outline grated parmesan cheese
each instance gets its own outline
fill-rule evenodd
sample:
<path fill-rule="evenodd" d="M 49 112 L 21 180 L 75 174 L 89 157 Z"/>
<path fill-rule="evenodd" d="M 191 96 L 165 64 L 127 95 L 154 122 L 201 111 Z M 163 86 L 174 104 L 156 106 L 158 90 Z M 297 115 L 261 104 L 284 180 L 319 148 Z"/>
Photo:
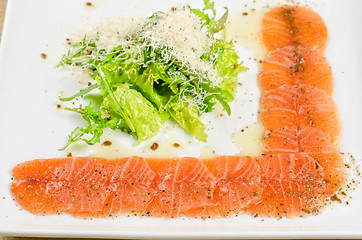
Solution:
<path fill-rule="evenodd" d="M 177 10 L 171 11 L 165 14 L 161 20 L 150 30 L 145 33 L 145 37 L 150 39 L 153 46 L 157 46 L 159 48 L 166 46 L 172 48 L 172 54 L 179 60 L 183 62 L 188 62 L 191 68 L 196 69 L 200 61 L 200 57 L 212 44 L 211 40 L 201 28 L 201 23 L 199 19 L 186 8 L 177 8 Z"/>
<path fill-rule="evenodd" d="M 118 16 L 106 19 L 103 23 L 94 26 L 84 31 L 74 38 L 75 42 L 81 42 L 85 35 L 86 39 L 85 45 L 94 42 L 97 47 L 97 51 L 93 51 L 89 46 L 89 54 L 77 57 L 73 57 L 74 63 L 79 62 L 83 62 L 82 68 L 88 69 L 88 59 L 104 60 L 108 53 L 118 46 L 123 45 L 125 52 L 124 56 L 128 58 L 127 53 L 136 53 L 141 56 L 143 52 L 142 48 L 157 49 L 161 49 L 161 58 L 157 61 L 167 63 L 171 61 L 176 61 L 181 64 L 183 72 L 188 75 L 189 79 L 185 79 L 184 84 L 195 79 L 199 82 L 209 79 L 214 86 L 217 86 L 222 80 L 213 66 L 213 61 L 202 61 L 201 57 L 204 53 L 208 52 L 214 41 L 202 27 L 202 23 L 198 16 L 194 15 L 188 7 L 180 6 L 176 8 L 172 8 L 168 13 L 156 12 L 152 18 L 126 18 Z M 204 103 L 204 99 L 210 95 L 206 92 L 196 88 L 192 89 L 184 89 L 179 92 L 179 99 L 188 102 L 196 107 L 202 112 L 208 107 Z M 148 63 L 140 61 L 138 64 L 147 66 Z M 186 96 L 191 93 L 194 97 L 191 99 Z M 101 53 L 99 49 L 105 49 Z"/>
<path fill-rule="evenodd" d="M 75 42 L 80 42 L 86 35 L 87 38 L 96 42 L 99 49 L 104 49 L 109 52 L 116 47 L 120 45 L 126 45 L 127 43 L 126 38 L 137 31 L 145 24 L 146 20 L 145 18 L 128 18 L 117 16 L 111 17 L 113 18 L 108 18 L 103 22 L 94 26 L 89 28 L 83 32 L 77 35 Z"/>
<path fill-rule="evenodd" d="M 157 48 L 162 49 L 162 55 L 165 62 L 173 58 L 180 62 L 187 69 L 188 73 L 192 73 L 200 78 L 209 78 L 214 85 L 219 84 L 221 80 L 212 65 L 212 63 L 201 60 L 200 57 L 209 49 L 213 42 L 206 32 L 201 29 L 202 23 L 199 18 L 195 15 L 186 7 L 180 6 L 171 10 L 167 13 L 160 13 L 156 16 L 159 18 L 156 25 L 151 24 L 147 25 L 147 23 L 152 23 L 155 19 L 137 18 L 127 18 L 116 16 L 108 19 L 102 23 L 92 27 L 83 32 L 74 38 L 75 42 L 80 41 L 85 35 L 89 41 L 95 41 L 98 49 L 106 49 L 103 57 L 114 48 L 120 45 L 126 46 L 133 43 L 128 37 L 138 32 L 142 32 L 145 44 L 155 49 Z"/>
<path fill-rule="evenodd" d="M 201 60 L 200 57 L 212 46 L 212 39 L 208 36 L 206 32 L 201 29 L 202 23 L 199 18 L 192 13 L 187 7 L 179 7 L 170 11 L 163 16 L 161 20 L 157 22 L 157 25 L 144 33 L 145 37 L 151 41 L 150 45 L 157 48 L 167 47 L 172 50 L 166 53 L 180 61 L 184 65 L 195 73 L 202 75 L 199 77 L 207 77 L 215 84 L 219 83 L 218 75 L 213 67 L 211 63 Z"/>

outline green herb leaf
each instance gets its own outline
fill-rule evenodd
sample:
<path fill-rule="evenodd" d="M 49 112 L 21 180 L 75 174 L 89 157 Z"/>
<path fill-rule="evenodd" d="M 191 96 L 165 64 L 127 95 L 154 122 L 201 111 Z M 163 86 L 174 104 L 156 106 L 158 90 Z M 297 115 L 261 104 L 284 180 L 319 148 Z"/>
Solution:
<path fill-rule="evenodd" d="M 96 83 L 92 85 L 71 96 L 69 97 L 64 98 L 60 98 L 60 101 L 70 101 L 78 97 L 82 97 L 90 92 L 95 89 L 98 88 L 98 84 Z"/>
<path fill-rule="evenodd" d="M 135 128 L 134 132 L 138 139 L 138 143 L 148 138 L 154 137 L 157 133 L 159 129 L 166 119 L 163 119 L 153 105 L 137 91 L 130 88 L 128 84 L 122 84 L 117 87 L 114 93 L 114 95 L 116 98 L 117 105 L 121 107 L 124 113 Z M 101 108 L 119 114 L 115 102 L 110 96 L 105 98 L 102 104 Z"/>
<path fill-rule="evenodd" d="M 212 10 L 214 16 L 216 15 L 216 11 L 214 7 L 214 2 L 213 2 L 210 0 L 204 0 L 204 10 L 203 8 L 204 12 L 206 10 Z"/>
<path fill-rule="evenodd" d="M 94 145 L 96 143 L 100 142 L 100 138 L 105 128 L 117 129 L 118 128 L 127 128 L 127 126 L 122 119 L 110 119 L 102 118 L 102 112 L 94 110 L 91 104 L 83 108 L 82 106 L 73 109 L 69 108 L 65 108 L 65 110 L 72 111 L 80 114 L 87 123 L 87 127 L 76 127 L 69 136 L 67 143 L 64 147 L 58 150 L 65 150 L 70 145 L 75 142 L 79 141 L 83 141 L 90 145 Z"/>
<path fill-rule="evenodd" d="M 225 6 L 226 11 L 222 17 L 211 26 L 209 27 L 209 31 L 213 34 L 218 32 L 224 29 L 225 28 L 225 24 L 227 20 L 228 16 L 228 10 Z"/>
<path fill-rule="evenodd" d="M 116 97 L 112 88 L 109 83 L 110 82 L 111 82 L 113 77 L 111 72 L 107 69 L 103 67 L 100 68 L 102 69 L 98 69 L 99 77 L 104 88 L 108 94 L 111 100 L 116 108 L 117 113 L 125 119 L 129 128 L 130 128 L 132 132 L 135 132 L 135 128 L 127 115 L 126 116 Z"/>
<path fill-rule="evenodd" d="M 220 19 L 218 20 L 215 19 L 216 15 L 216 11 L 214 7 L 214 3 L 210 0 L 204 0 L 204 6 L 203 11 L 202 11 L 198 9 L 190 9 L 196 16 L 200 17 L 201 20 L 204 21 L 204 26 L 206 25 L 210 35 L 212 35 L 224 29 L 225 28 L 225 24 L 227 20 L 228 16 L 228 10 L 225 6 L 226 11 Z M 211 10 L 213 14 L 214 15 L 210 17 L 205 11 L 208 11 L 206 10 Z"/>

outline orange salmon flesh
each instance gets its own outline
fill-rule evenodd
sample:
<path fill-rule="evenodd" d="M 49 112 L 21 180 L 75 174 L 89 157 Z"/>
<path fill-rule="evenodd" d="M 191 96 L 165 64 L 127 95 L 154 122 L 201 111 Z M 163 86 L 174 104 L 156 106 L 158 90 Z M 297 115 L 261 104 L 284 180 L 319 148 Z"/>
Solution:
<path fill-rule="evenodd" d="M 14 180 L 11 187 L 15 200 L 25 209 L 35 214 L 42 215 L 68 213 L 78 217 L 106 217 L 121 214 L 138 214 L 157 217 L 175 218 L 181 216 L 207 218 L 226 217 L 244 212 L 265 217 L 292 217 L 309 215 L 319 211 L 326 200 L 340 189 L 345 180 L 345 172 L 343 159 L 336 146 L 341 132 L 341 123 L 336 105 L 332 99 L 333 87 L 332 70 L 323 55 L 328 39 L 327 29 L 321 17 L 309 8 L 297 6 L 285 6 L 272 9 L 262 19 L 261 39 L 268 53 L 261 66 L 259 80 L 262 95 L 260 103 L 260 121 L 264 124 L 263 153 L 260 157 L 238 156 L 221 156 L 210 159 L 184 158 L 160 159 L 133 157 L 112 160 L 88 157 L 73 157 L 54 159 L 41 159 L 21 163 L 13 169 Z"/>

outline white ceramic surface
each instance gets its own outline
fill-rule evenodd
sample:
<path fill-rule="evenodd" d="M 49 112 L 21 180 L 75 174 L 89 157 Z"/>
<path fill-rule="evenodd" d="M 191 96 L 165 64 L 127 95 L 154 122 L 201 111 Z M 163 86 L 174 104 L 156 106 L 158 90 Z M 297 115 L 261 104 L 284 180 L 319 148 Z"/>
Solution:
<path fill-rule="evenodd" d="M 85 1 L 65 0 L 61 1 L 51 0 L 10 0 L 8 4 L 2 42 L 0 48 L 0 153 L 0 235 L 66 236 L 71 237 L 146 238 L 274 238 L 362 238 L 362 194 L 361 187 L 352 193 L 349 206 L 341 205 L 329 207 L 317 216 L 281 220 L 256 218 L 246 215 L 224 219 L 206 220 L 181 218 L 168 220 L 144 217 L 120 217 L 112 219 L 78 219 L 67 215 L 55 216 L 35 216 L 21 209 L 13 200 L 10 192 L 11 170 L 18 163 L 36 158 L 60 157 L 65 154 L 56 150 L 63 145 L 69 132 L 80 120 L 72 115 L 56 109 L 57 99 L 60 90 L 70 93 L 78 86 L 71 82 L 76 82 L 77 76 L 62 72 L 54 67 L 65 49 L 65 39 L 70 36 L 70 32 L 101 20 L 105 17 L 118 14 L 126 16 L 148 16 L 155 10 L 166 10 L 182 1 L 150 0 L 134 0 L 113 1 L 109 0 L 96 1 L 94 7 L 85 7 Z M 359 138 L 362 134 L 362 67 L 362 33 L 360 29 L 362 1 L 356 0 L 341 1 L 337 0 L 313 1 L 304 2 L 320 13 L 327 25 L 330 37 L 326 54 L 334 72 L 336 89 L 334 96 L 340 111 L 344 128 L 341 146 L 342 151 L 352 153 L 361 164 L 362 146 Z M 215 123 L 214 132 L 210 131 L 214 139 L 242 128 L 256 121 L 258 93 L 256 81 L 257 65 L 253 60 L 252 53 L 240 45 L 238 48 L 243 60 L 250 68 L 249 72 L 240 75 L 245 86 L 238 89 L 239 99 L 238 103 L 233 103 L 234 117 L 228 118 L 229 124 Z M 218 0 L 217 5 L 220 10 L 223 5 L 229 6 L 230 15 L 242 12 L 245 5 L 254 1 L 248 0 Z M 219 147 L 218 154 L 235 154 L 235 150 L 226 141 Z M 235 124 L 236 114 L 242 115 L 242 121 Z M 39 56 L 44 51 L 48 56 L 46 61 Z M 201 1 L 192 4 L 201 7 Z"/>

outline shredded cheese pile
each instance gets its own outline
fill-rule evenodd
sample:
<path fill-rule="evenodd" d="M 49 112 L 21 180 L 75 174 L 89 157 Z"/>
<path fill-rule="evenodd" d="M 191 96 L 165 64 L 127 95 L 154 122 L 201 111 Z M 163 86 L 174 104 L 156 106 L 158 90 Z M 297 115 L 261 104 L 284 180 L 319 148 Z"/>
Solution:
<path fill-rule="evenodd" d="M 202 23 L 198 16 L 194 15 L 187 6 L 179 6 L 166 13 L 158 12 L 152 18 L 126 18 L 117 16 L 109 19 L 102 23 L 90 28 L 74 39 L 86 36 L 86 44 L 90 42 L 94 42 L 98 49 L 106 49 L 102 53 L 90 51 L 90 54 L 86 56 L 81 56 L 75 60 L 86 62 L 84 58 L 91 58 L 100 60 L 104 60 L 108 53 L 116 47 L 120 45 L 124 46 L 125 53 L 128 50 L 142 54 L 142 47 L 148 47 L 151 49 L 161 49 L 162 59 L 159 59 L 160 62 L 178 61 L 183 66 L 183 70 L 189 77 L 188 82 L 196 79 L 199 83 L 208 78 L 215 87 L 222 81 L 217 72 L 213 67 L 213 63 L 209 61 L 205 61 L 201 59 L 202 55 L 210 50 L 214 40 L 202 27 Z M 206 105 L 203 102 L 208 93 L 201 93 L 195 89 L 186 89 L 179 93 L 179 97 L 184 100 L 197 107 L 202 112 Z M 144 41 L 142 46 L 135 42 L 135 36 L 141 36 Z M 195 97 L 192 99 L 186 97 L 186 92 L 193 93 Z M 86 63 L 83 67 L 87 67 Z M 138 64 L 145 64 L 141 62 Z"/>

